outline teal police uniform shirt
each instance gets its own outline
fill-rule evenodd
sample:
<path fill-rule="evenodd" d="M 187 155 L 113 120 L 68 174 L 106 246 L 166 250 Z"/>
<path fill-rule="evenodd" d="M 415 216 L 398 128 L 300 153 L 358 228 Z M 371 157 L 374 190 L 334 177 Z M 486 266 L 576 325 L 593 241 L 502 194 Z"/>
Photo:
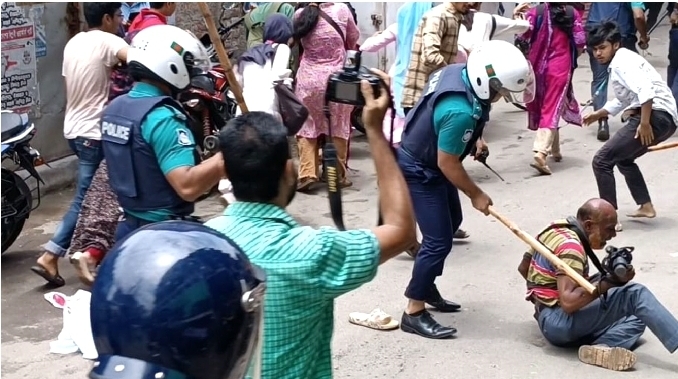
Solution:
<path fill-rule="evenodd" d="M 178 110 L 166 105 L 162 105 L 152 109 L 141 124 L 142 137 L 152 148 L 155 154 L 161 170 L 165 176 L 176 168 L 196 166 L 194 137 L 186 125 L 186 116 Z M 132 98 L 139 98 L 165 95 L 159 88 L 147 83 L 137 82 L 128 94 Z M 125 211 L 135 217 L 148 221 L 154 222 L 167 220 L 173 213 L 165 208 L 151 211 L 137 212 Z"/>
<path fill-rule="evenodd" d="M 472 105 L 468 100 L 466 93 L 450 93 L 441 95 L 434 106 L 433 124 L 434 130 L 438 138 L 438 149 L 448 154 L 458 156 L 462 155 L 477 126 L 477 120 L 482 116 L 482 109 L 480 104 L 476 98 Z M 469 84 L 466 72 L 462 73 L 465 84 L 468 86 Z"/>

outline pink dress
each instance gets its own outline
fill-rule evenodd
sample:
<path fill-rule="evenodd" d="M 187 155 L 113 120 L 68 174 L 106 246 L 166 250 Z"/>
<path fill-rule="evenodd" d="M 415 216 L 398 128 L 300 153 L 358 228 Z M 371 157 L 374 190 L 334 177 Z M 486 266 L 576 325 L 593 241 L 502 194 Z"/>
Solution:
<path fill-rule="evenodd" d="M 346 54 L 343 40 L 336 30 L 320 16 L 317 25 L 314 30 L 301 40 L 303 48 L 303 53 L 297 73 L 296 94 L 309 110 L 309 117 L 296 136 L 307 138 L 317 138 L 321 135 L 329 135 L 326 119 L 323 113 L 324 99 L 327 80 L 330 74 L 340 70 L 343 66 Z M 342 30 L 349 48 L 355 48 L 359 38 L 360 33 L 346 4 L 342 3 L 324 3 L 319 5 L 320 9 L 330 16 Z M 350 114 L 353 107 L 349 105 L 331 103 L 330 107 L 332 127 L 332 135 L 339 138 L 348 139 L 350 135 Z M 299 17 L 301 9 L 295 13 L 295 19 Z"/>
<path fill-rule="evenodd" d="M 558 129 L 561 117 L 569 124 L 581 126 L 582 122 L 578 103 L 575 98 L 571 83 L 573 71 L 572 62 L 572 47 L 570 43 L 570 36 L 560 29 L 551 24 L 549 6 L 544 7 L 543 21 L 530 49 L 528 59 L 532 65 L 535 72 L 536 88 L 535 100 L 527 104 L 528 116 L 528 128 L 533 131 L 540 128 L 553 129 Z M 585 34 L 579 13 L 576 11 L 572 31 L 574 43 L 579 50 L 585 46 Z M 537 18 L 536 7 L 529 10 L 526 15 L 526 19 L 530 22 L 531 28 L 518 38 L 530 42 Z"/>

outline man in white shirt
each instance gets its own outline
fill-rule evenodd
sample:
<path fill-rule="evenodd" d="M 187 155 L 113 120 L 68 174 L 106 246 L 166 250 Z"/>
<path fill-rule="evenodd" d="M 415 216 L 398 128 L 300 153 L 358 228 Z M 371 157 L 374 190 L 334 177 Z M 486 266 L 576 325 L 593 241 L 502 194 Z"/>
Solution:
<path fill-rule="evenodd" d="M 115 35 L 119 28 L 123 19 L 120 2 L 89 2 L 84 4 L 84 15 L 89 28 L 88 32 L 80 32 L 68 41 L 64 49 L 62 73 L 65 80 L 67 99 L 64 123 L 64 135 L 79 161 L 75 197 L 53 237 L 44 247 L 45 251 L 31 270 L 54 286 L 64 286 L 64 279 L 58 274 L 58 258 L 65 256 L 70 244 L 84 196 L 103 157 L 101 145 L 100 116 L 108 98 L 111 68 L 120 61 L 126 61 L 128 45 L 123 39 Z"/>
<path fill-rule="evenodd" d="M 634 160 L 646 153 L 649 147 L 664 141 L 675 133 L 678 122 L 678 113 L 675 100 L 669 87 L 650 63 L 637 53 L 621 47 L 621 34 L 615 22 L 609 21 L 595 25 L 588 32 L 587 45 L 593 50 L 593 54 L 598 63 L 605 65 L 609 64 L 609 82 L 616 97 L 609 101 L 600 109 L 584 117 L 584 123 L 588 125 L 610 115 L 615 116 L 623 110 L 622 121 L 627 122 L 594 156 L 592 164 L 601 198 L 607 201 L 617 208 L 616 190 L 613 169 L 615 165 L 624 176 L 634 201 L 639 205 L 639 209 L 626 215 L 633 218 L 644 217 L 653 219 L 656 215 L 643 175 Z M 621 223 L 616 226 L 617 231 L 621 231 Z"/>

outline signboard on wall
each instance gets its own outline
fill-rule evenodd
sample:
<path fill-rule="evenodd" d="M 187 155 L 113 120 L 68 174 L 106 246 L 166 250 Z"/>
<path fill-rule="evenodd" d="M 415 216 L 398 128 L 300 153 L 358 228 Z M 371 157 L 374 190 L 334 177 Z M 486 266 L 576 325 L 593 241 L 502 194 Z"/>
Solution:
<path fill-rule="evenodd" d="M 45 27 L 42 23 L 42 19 L 44 12 L 44 5 L 32 5 L 29 11 L 29 16 L 33 24 L 35 32 L 35 52 L 36 58 L 40 58 L 47 55 L 47 48 Z"/>
<path fill-rule="evenodd" d="M 19 112 L 28 112 L 38 100 L 35 30 L 33 22 L 30 18 L 25 16 L 22 8 L 13 2 L 4 2 L 1 7 L 1 18 L 2 22 L 1 35 L 1 77 L 2 93 L 1 110 L 13 110 Z"/>

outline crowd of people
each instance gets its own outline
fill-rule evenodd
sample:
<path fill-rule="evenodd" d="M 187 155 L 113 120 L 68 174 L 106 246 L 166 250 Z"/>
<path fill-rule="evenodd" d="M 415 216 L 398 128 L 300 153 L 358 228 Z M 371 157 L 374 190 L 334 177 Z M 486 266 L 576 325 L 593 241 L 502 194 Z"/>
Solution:
<path fill-rule="evenodd" d="M 397 22 L 358 45 L 360 35 L 354 10 L 344 3 L 267 4 L 250 11 L 248 50 L 238 58 L 235 70 L 249 112 L 239 111 L 219 133 L 219 153 L 198 162 L 188 114 L 176 99 L 193 78 L 211 67 L 209 53 L 196 36 L 166 23 L 177 7 L 174 3 L 83 3 L 88 28 L 66 44 L 62 73 L 66 81 L 67 103 L 64 133 L 79 161 L 76 195 L 59 228 L 32 270 L 53 285 L 64 286 L 56 261 L 69 252 L 82 280 L 92 285 L 92 329 L 99 356 L 92 375 L 106 379 L 121 366 L 133 374 L 155 373 L 155 377 L 188 376 L 198 378 L 331 378 L 334 299 L 374 279 L 379 265 L 409 249 L 415 261 L 405 295 L 407 302 L 399 324 L 402 331 L 433 339 L 453 338 L 457 329 L 439 324 L 425 305 L 441 312 L 459 312 L 462 306 L 443 297 L 436 285 L 455 238 L 466 238 L 459 192 L 469 197 L 474 208 L 488 216 L 493 199 L 465 172 L 464 158 L 479 158 L 489 149 L 482 132 L 490 120 L 492 103 L 502 100 L 527 106 L 527 128 L 535 131 L 533 168 L 546 175 L 553 174 L 546 159 L 563 160 L 559 142 L 560 119 L 577 126 L 598 123 L 598 139 L 605 142 L 591 162 L 601 198 L 588 200 L 571 219 L 555 221 L 537 238 L 575 272 L 596 286 L 591 294 L 534 250 L 526 253 L 519 267 L 543 337 L 556 346 L 578 346 L 581 361 L 615 370 L 629 370 L 637 361 L 632 349 L 647 326 L 672 354 L 678 349 L 678 322 L 644 286 L 633 282 L 632 266 L 623 275 L 598 265 L 599 275 L 589 276 L 588 261 L 597 262 L 592 249 L 600 249 L 622 229 L 618 216 L 613 167 L 619 167 L 639 208 L 628 216 L 653 218 L 656 214 L 646 185 L 635 160 L 675 133 L 678 117 L 673 89 L 635 48 L 647 49 L 649 41 L 643 3 L 593 3 L 588 10 L 579 3 L 519 4 L 510 18 L 482 12 L 482 3 L 407 3 L 399 8 Z M 301 225 L 286 210 L 297 192 L 312 191 L 324 180 L 318 152 L 330 141 L 336 146 L 340 186 L 351 186 L 348 167 L 352 105 L 330 104 L 331 120 L 327 120 L 323 109 L 328 75 L 342 69 L 348 50 L 375 51 L 395 41 L 398 55 L 388 74 L 374 69 L 381 82 L 378 95 L 365 80 L 360 87 L 365 101 L 361 116 L 376 169 L 382 224 L 374 228 L 342 231 L 327 227 L 316 229 Z M 204 223 L 192 215 L 197 198 L 227 179 L 234 198 L 221 215 Z M 593 74 L 593 111 L 583 116 L 572 89 L 573 72 L 584 49 L 590 54 Z M 292 146 L 275 86 L 281 83 L 290 88 L 309 113 Z M 607 119 L 623 112 L 624 126 L 611 136 Z M 379 313 L 356 323 L 379 329 Z M 515 44 L 493 39 L 500 34 L 517 34 Z M 675 80 L 675 56 L 670 58 L 669 79 Z M 392 136 L 389 112 L 395 112 L 396 127 Z M 678 7 L 672 12 L 671 23 L 678 26 Z M 616 97 L 605 102 L 608 83 Z M 673 28 L 670 55 L 677 53 Z M 419 247 L 416 238 L 417 226 L 423 237 Z M 298 169 L 291 149 L 298 149 Z"/>

